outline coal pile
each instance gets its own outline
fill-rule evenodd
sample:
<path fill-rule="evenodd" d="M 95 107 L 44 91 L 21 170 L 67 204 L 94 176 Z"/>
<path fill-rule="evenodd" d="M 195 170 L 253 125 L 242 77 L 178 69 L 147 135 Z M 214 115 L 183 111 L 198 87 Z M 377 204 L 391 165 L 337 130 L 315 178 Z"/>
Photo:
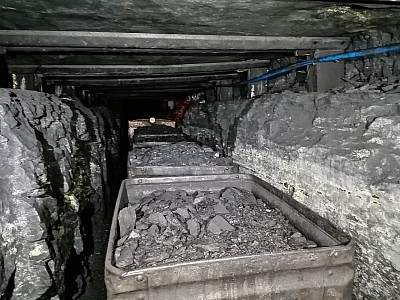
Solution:
<path fill-rule="evenodd" d="M 135 167 L 146 166 L 223 166 L 230 165 L 233 161 L 229 158 L 218 157 L 221 156 L 211 148 L 206 146 L 202 146 L 191 142 L 180 142 L 178 143 L 161 144 L 148 147 L 137 147 L 129 153 L 129 161 L 130 165 Z"/>
<path fill-rule="evenodd" d="M 147 126 L 141 127 L 136 129 L 135 134 L 138 135 L 150 135 L 165 134 L 169 134 L 174 135 L 172 134 L 178 135 L 178 134 L 182 135 L 182 133 L 177 129 L 173 127 L 169 126 L 153 124 L 151 126 Z"/>
<path fill-rule="evenodd" d="M 133 141 L 136 143 L 145 142 L 181 142 L 186 140 L 185 136 L 182 132 L 175 128 L 168 126 L 160 125 L 152 124 L 154 125 L 143 127 L 137 128 L 133 137 Z"/>
<path fill-rule="evenodd" d="M 306 239 L 281 213 L 278 209 L 273 209 L 248 191 L 232 187 L 229 187 L 219 192 L 199 191 L 192 194 L 182 190 L 178 191 L 158 191 L 146 196 L 136 203 L 131 203 L 120 211 L 118 218 L 121 238 L 117 242 L 114 254 L 115 264 L 118 268 L 127 269 L 136 269 L 190 261 L 266 253 L 317 247 L 315 243 Z"/>

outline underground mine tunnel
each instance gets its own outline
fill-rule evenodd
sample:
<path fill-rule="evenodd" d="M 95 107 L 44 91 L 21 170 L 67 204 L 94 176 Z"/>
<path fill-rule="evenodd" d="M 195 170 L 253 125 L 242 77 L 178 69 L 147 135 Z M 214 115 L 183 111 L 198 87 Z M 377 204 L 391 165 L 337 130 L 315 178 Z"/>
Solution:
<path fill-rule="evenodd" d="M 206 1 L 121 1 L 79 0 L 68 2 L 1 0 L 0 7 L 0 300 L 139 299 L 159 300 L 224 299 L 400 299 L 400 124 L 400 1 L 310 1 L 254 0 Z"/>

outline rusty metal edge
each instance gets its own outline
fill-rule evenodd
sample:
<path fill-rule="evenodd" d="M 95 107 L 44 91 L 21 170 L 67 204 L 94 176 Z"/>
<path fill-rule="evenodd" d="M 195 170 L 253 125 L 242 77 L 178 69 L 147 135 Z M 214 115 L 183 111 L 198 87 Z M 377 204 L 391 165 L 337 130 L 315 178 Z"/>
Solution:
<path fill-rule="evenodd" d="M 229 174 L 238 173 L 238 165 L 232 164 L 234 165 L 212 166 L 154 166 L 128 167 L 128 174 L 130 178 L 138 177 L 143 176 L 178 176 L 201 175 L 210 175 Z"/>

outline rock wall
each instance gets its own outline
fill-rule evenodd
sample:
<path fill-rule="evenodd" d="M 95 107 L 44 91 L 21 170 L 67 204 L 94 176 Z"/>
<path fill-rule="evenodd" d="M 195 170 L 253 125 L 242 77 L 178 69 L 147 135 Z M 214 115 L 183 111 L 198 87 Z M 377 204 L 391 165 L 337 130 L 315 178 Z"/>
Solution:
<path fill-rule="evenodd" d="M 400 74 L 400 61 L 398 57 L 398 52 L 396 52 L 383 55 L 355 60 L 356 61 L 347 61 L 345 65 L 346 72 L 346 79 L 361 81 L 374 84 L 378 80 L 384 78 L 390 82 L 395 80 Z M 353 39 L 346 51 L 351 51 L 388 45 L 398 43 L 400 43 L 400 25 L 389 27 L 385 30 L 381 29 L 382 30 L 369 31 Z"/>
<path fill-rule="evenodd" d="M 100 238 L 106 239 L 108 235 L 105 231 L 113 204 L 111 199 L 121 175 L 119 154 L 120 128 L 118 117 L 105 109 L 90 109 L 83 106 L 79 101 L 72 99 L 60 99 L 52 95 L 29 91 L 0 89 L 0 287 L 1 299 L 75 299 L 86 291 L 94 279 L 92 270 L 93 254 L 102 252 Z M 101 280 L 98 289 L 105 289 Z"/>
<path fill-rule="evenodd" d="M 361 89 L 338 93 L 303 93 L 297 94 L 290 92 L 265 96 L 261 98 L 217 103 L 194 107 L 187 113 L 184 122 L 184 131 L 198 140 L 214 145 L 229 155 L 247 171 L 255 174 L 296 199 L 353 237 L 358 245 L 356 261 L 355 295 L 357 299 L 400 299 L 398 289 L 400 282 L 400 205 L 398 196 L 400 192 L 400 93 L 383 93 L 379 90 L 366 90 Z"/>

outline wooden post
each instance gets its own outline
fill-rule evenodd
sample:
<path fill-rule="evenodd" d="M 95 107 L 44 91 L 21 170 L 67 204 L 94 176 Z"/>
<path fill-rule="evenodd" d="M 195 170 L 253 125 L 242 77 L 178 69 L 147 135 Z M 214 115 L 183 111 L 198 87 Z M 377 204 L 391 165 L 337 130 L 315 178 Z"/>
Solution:
<path fill-rule="evenodd" d="M 310 92 L 326 92 L 333 88 L 340 86 L 343 83 L 342 78 L 344 77 L 345 69 L 345 64 L 343 60 L 339 62 L 335 62 L 321 63 L 311 66 L 308 70 L 307 89 Z M 316 50 L 314 57 L 320 57 L 337 54 L 342 52 L 335 50 Z"/>
<path fill-rule="evenodd" d="M 255 83 L 249 84 L 249 96 L 250 98 L 259 96 L 266 93 L 267 91 L 267 83 L 266 79 Z M 255 68 L 249 70 L 249 78 L 254 78 L 258 76 L 262 75 L 268 72 L 268 68 Z"/>
<path fill-rule="evenodd" d="M 13 88 L 13 83 L 12 76 L 10 73 L 9 75 L 8 66 L 5 59 L 3 55 L 0 55 L 0 87 L 3 88 Z"/>

